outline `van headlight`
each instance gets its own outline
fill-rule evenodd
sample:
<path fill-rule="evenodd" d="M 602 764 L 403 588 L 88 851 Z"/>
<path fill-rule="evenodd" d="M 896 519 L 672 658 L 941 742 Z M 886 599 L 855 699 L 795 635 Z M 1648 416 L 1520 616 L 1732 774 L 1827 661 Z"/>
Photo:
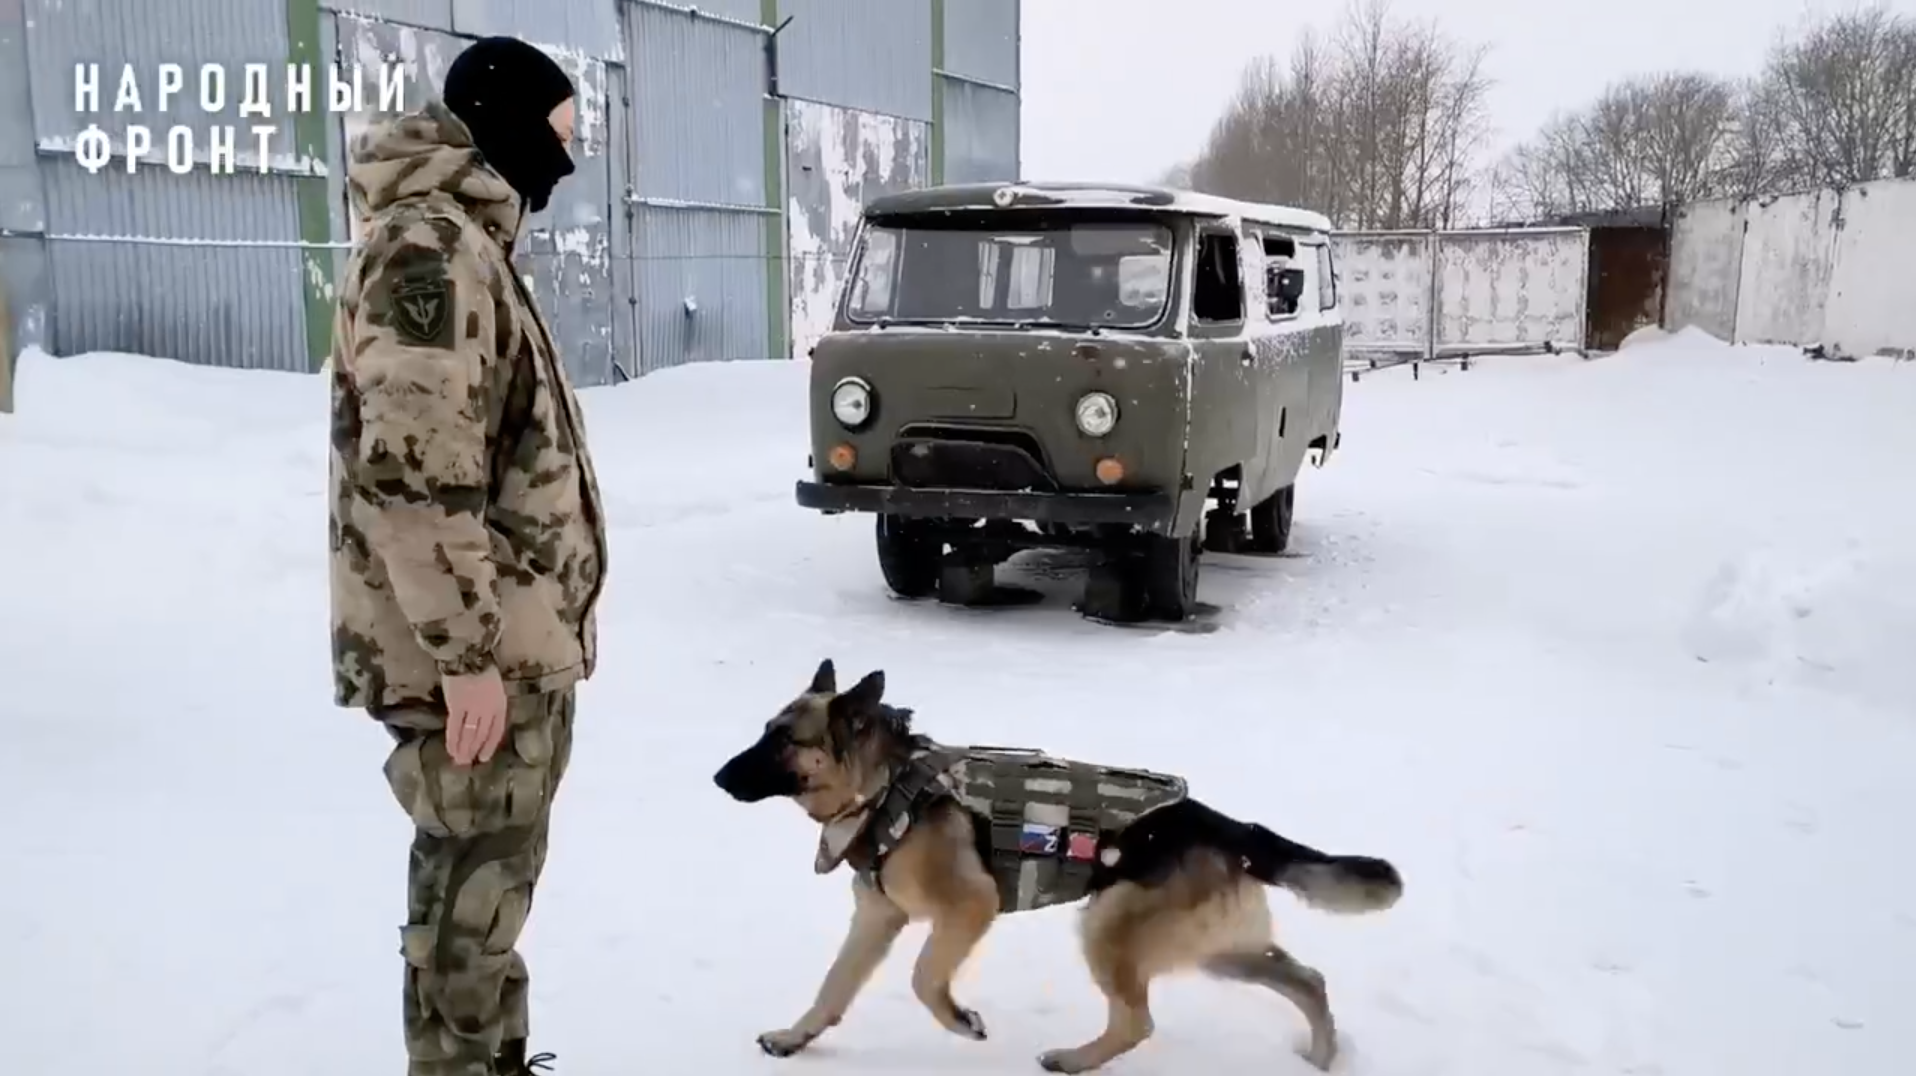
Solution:
<path fill-rule="evenodd" d="M 856 429 L 871 418 L 872 400 L 870 385 L 858 377 L 848 377 L 839 381 L 832 390 L 829 403 L 834 416 L 846 429 Z"/>
<path fill-rule="evenodd" d="M 1118 404 L 1111 395 L 1103 392 L 1091 392 L 1081 397 L 1075 405 L 1075 419 L 1077 427 L 1087 436 L 1101 437 L 1110 433 L 1118 421 Z"/>

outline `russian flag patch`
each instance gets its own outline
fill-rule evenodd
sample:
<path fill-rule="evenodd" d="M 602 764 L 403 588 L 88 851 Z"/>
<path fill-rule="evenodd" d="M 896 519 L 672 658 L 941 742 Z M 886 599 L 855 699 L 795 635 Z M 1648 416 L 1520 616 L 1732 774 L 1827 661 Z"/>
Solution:
<path fill-rule="evenodd" d="M 1058 854 L 1059 844 L 1059 827 L 1026 822 L 1021 829 L 1019 841 L 1019 850 L 1021 854 L 1049 856 Z"/>

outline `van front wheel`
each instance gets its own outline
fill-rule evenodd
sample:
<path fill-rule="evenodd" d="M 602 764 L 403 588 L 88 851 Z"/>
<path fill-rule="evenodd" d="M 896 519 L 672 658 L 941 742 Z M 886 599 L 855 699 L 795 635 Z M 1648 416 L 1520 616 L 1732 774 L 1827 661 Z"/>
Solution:
<path fill-rule="evenodd" d="M 1171 622 L 1181 622 L 1196 613 L 1199 564 L 1202 539 L 1202 528 L 1194 528 L 1193 534 L 1185 537 L 1153 536 L 1148 538 L 1135 565 L 1150 617 Z"/>
<path fill-rule="evenodd" d="M 896 516 L 881 514 L 876 517 L 875 529 L 877 554 L 881 572 L 888 587 L 901 598 L 918 599 L 933 596 L 938 589 L 944 542 L 928 535 L 926 526 Z"/>

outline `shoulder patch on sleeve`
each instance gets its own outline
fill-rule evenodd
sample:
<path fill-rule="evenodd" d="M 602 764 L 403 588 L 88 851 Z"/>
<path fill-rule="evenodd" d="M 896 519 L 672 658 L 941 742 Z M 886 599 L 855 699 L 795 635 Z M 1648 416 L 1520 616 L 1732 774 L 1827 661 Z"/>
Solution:
<path fill-rule="evenodd" d="M 366 289 L 367 306 L 372 319 L 390 330 L 406 346 L 453 350 L 459 337 L 453 316 L 455 294 L 449 271 L 450 256 L 446 252 L 410 245 L 400 249 L 378 270 Z"/>

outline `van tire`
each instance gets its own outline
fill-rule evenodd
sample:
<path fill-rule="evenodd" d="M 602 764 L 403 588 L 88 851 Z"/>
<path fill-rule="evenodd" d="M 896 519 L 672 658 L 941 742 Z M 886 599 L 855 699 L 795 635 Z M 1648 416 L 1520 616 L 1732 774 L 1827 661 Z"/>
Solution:
<path fill-rule="evenodd" d="M 1186 537 L 1149 536 L 1133 565 L 1150 617 L 1164 621 L 1181 622 L 1196 613 L 1199 566 L 1203 529 L 1197 528 Z"/>
<path fill-rule="evenodd" d="M 924 526 L 896 516 L 881 514 L 876 517 L 875 534 L 877 553 L 881 573 L 889 589 L 901 598 L 919 599 L 933 596 L 938 591 L 944 543 L 927 535 Z"/>
<path fill-rule="evenodd" d="M 1291 533 L 1294 508 L 1295 484 L 1284 487 L 1250 509 L 1249 514 L 1251 527 L 1247 551 L 1260 554 L 1281 554 L 1287 550 Z"/>
<path fill-rule="evenodd" d="M 1078 610 L 1083 616 L 1110 623 L 1123 624 L 1137 623 L 1148 618 L 1142 586 L 1132 558 L 1107 550 L 1089 570 Z"/>

